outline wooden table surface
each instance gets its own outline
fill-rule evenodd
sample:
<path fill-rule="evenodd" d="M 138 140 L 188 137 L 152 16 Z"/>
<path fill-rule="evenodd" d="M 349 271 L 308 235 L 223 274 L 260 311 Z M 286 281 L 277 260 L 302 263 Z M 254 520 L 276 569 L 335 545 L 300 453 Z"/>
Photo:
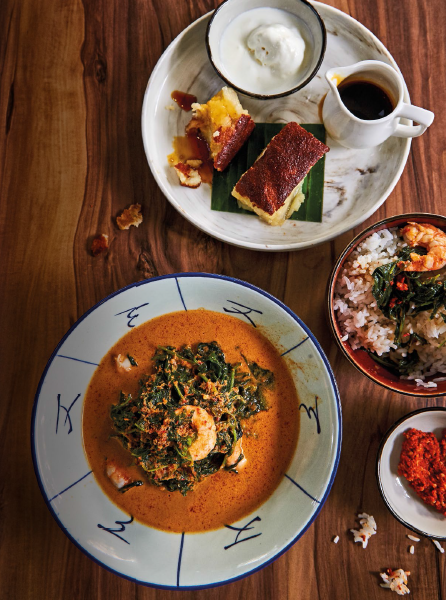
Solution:
<path fill-rule="evenodd" d="M 424 406 L 446 405 L 443 399 L 422 400 L 390 393 L 368 381 L 343 358 L 330 337 L 324 315 L 325 284 L 336 257 L 349 240 L 366 225 L 386 216 L 411 211 L 443 212 L 444 206 L 445 165 L 444 118 L 446 111 L 446 45 L 445 41 L 446 3 L 442 0 L 336 0 L 327 2 L 359 20 L 382 40 L 401 67 L 414 104 L 434 110 L 437 119 L 425 135 L 415 140 L 402 178 L 384 205 L 362 226 L 316 248 L 290 253 L 259 253 L 232 247 L 207 236 L 184 219 L 165 199 L 150 173 L 143 148 L 140 127 L 142 99 L 149 75 L 164 49 L 183 28 L 218 4 L 218 0 L 1 0 L 0 5 L 0 226 L 1 287 L 0 540 L 0 597 L 11 600 L 40 599 L 167 599 L 176 597 L 206 599 L 386 599 L 394 596 L 379 587 L 379 572 L 388 567 L 410 569 L 409 587 L 416 600 L 446 599 L 446 560 L 427 539 L 418 544 L 413 556 L 408 553 L 407 531 L 388 512 L 378 492 L 374 471 L 378 445 L 387 428 L 406 413 Z M 222 587 L 196 592 L 161 591 L 137 585 L 112 574 L 90 560 L 68 540 L 51 516 L 40 493 L 32 465 L 29 433 L 34 395 L 44 367 L 58 341 L 79 316 L 106 295 L 143 278 L 183 271 L 204 271 L 237 277 L 263 288 L 287 304 L 313 331 L 329 358 L 339 385 L 343 414 L 343 445 L 338 473 L 330 495 L 315 523 L 287 553 L 264 569 L 247 578 Z M 366 550 L 353 543 L 350 531 L 360 510 L 375 516 L 379 529 Z M 136 201 L 143 205 L 144 223 L 121 236 L 114 223 L 119 210 Z M 96 232 L 108 232 L 112 246 L 106 257 L 92 258 L 88 247 Z M 336 545 L 330 541 L 337 533 L 341 541 Z"/>

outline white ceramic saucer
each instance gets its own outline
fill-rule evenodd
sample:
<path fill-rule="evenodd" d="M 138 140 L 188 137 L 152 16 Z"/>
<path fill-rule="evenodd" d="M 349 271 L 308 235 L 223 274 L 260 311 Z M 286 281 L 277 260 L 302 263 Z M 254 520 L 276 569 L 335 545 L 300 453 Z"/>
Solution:
<path fill-rule="evenodd" d="M 377 148 L 362 150 L 349 150 L 326 140 L 331 149 L 326 158 L 323 221 L 319 223 L 288 221 L 281 227 L 270 227 L 253 216 L 210 211 L 211 187 L 205 183 L 195 190 L 181 187 L 174 171 L 167 163 L 167 155 L 171 153 L 173 136 L 182 135 L 191 115 L 178 108 L 169 110 L 174 104 L 170 94 L 176 89 L 194 94 L 200 102 L 205 102 L 226 84 L 215 72 L 208 58 L 205 45 L 206 28 L 210 18 L 211 12 L 193 23 L 174 40 L 161 57 L 150 78 L 145 95 L 142 114 L 142 131 L 147 158 L 154 177 L 164 194 L 177 210 L 197 227 L 216 238 L 237 246 L 268 251 L 294 250 L 315 245 L 336 237 L 363 222 L 384 202 L 398 181 L 404 168 L 410 148 L 410 139 L 391 138 Z M 321 123 L 320 110 L 323 99 L 328 90 L 325 74 L 328 69 L 348 65 L 367 59 L 381 60 L 398 68 L 391 55 L 384 46 L 371 32 L 358 22 L 339 10 L 318 2 L 312 3 L 324 21 L 327 32 L 327 47 L 324 60 L 318 73 L 306 87 L 291 96 L 267 101 L 240 96 L 242 104 L 257 122 L 278 122 Z M 405 102 L 410 102 L 406 88 Z"/>
<path fill-rule="evenodd" d="M 398 467 L 404 438 L 403 433 L 412 427 L 425 432 L 433 432 L 440 440 L 446 427 L 446 408 L 438 407 L 417 410 L 407 415 L 395 423 L 384 437 L 378 452 L 376 473 L 378 485 L 381 495 L 388 509 L 404 526 L 421 535 L 440 540 L 446 539 L 446 517 L 432 507 L 424 503 L 419 497 L 403 476 L 398 475 Z"/>

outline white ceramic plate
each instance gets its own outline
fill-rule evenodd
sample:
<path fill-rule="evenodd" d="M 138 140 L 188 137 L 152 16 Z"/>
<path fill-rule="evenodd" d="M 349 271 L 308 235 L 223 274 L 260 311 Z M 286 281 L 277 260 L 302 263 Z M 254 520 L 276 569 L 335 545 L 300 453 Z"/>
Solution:
<path fill-rule="evenodd" d="M 398 421 L 387 433 L 382 442 L 378 454 L 376 475 L 380 492 L 387 507 L 393 515 L 404 525 L 418 534 L 441 540 L 446 539 L 446 518 L 438 511 L 422 501 L 404 477 L 398 475 L 398 468 L 404 436 L 404 431 L 413 428 L 426 432 L 433 432 L 439 440 L 446 428 L 446 408 L 437 407 L 421 409 L 407 415 Z"/>
<path fill-rule="evenodd" d="M 207 55 L 205 45 L 205 32 L 211 14 L 207 14 L 193 23 L 174 40 L 161 57 L 150 78 L 145 95 L 142 114 L 142 133 L 148 162 L 156 181 L 167 198 L 180 213 L 200 229 L 220 240 L 242 247 L 269 251 L 294 250 L 318 244 L 333 238 L 363 222 L 384 202 L 398 181 L 405 166 L 411 143 L 409 139 L 391 138 L 379 147 L 365 150 L 348 150 L 327 139 L 330 150 L 326 157 L 323 222 L 319 223 L 288 221 L 281 227 L 270 227 L 253 216 L 210 211 L 211 187 L 205 183 L 195 190 L 180 186 L 176 173 L 167 163 L 167 155 L 171 153 L 173 136 L 182 135 L 191 115 L 178 108 L 172 111 L 165 108 L 174 104 L 170 96 L 175 89 L 195 94 L 200 102 L 205 102 L 226 84 L 215 73 Z M 242 104 L 257 122 L 279 122 L 320 123 L 320 104 L 328 89 L 324 72 L 333 67 L 345 66 L 367 59 L 381 60 L 398 68 L 391 55 L 379 40 L 365 27 L 341 11 L 317 2 L 312 2 L 325 24 L 327 32 L 327 47 L 323 63 L 317 75 L 304 89 L 288 97 L 267 101 L 240 96 Z M 406 88 L 405 102 L 410 102 Z"/>
<path fill-rule="evenodd" d="M 339 460 L 341 440 L 341 411 L 336 385 L 328 362 L 315 338 L 302 322 L 278 300 L 249 284 L 222 276 L 194 273 L 171 275 L 140 282 L 118 291 L 89 310 L 66 334 L 51 357 L 39 384 L 32 416 L 32 446 L 34 466 L 42 493 L 53 516 L 70 539 L 91 558 L 111 571 L 138 583 L 172 589 L 186 589 L 215 586 L 243 577 L 263 567 L 279 556 L 303 534 L 317 516 L 330 491 Z M 95 368 L 110 348 L 134 326 L 165 313 L 201 307 L 232 315 L 259 328 L 275 345 L 283 355 L 293 375 L 301 404 L 300 430 L 296 451 L 287 473 L 272 496 L 252 514 L 230 526 L 202 534 L 173 534 L 153 529 L 134 520 L 113 503 L 98 485 L 85 455 L 82 440 L 82 402 Z"/>

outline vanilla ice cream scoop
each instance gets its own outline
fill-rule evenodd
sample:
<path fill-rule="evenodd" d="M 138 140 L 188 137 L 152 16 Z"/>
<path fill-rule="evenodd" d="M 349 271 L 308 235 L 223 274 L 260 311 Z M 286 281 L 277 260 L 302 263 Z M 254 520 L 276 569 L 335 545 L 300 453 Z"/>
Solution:
<path fill-rule="evenodd" d="M 218 45 L 213 56 L 217 57 L 218 69 L 231 85 L 254 95 L 264 95 L 285 94 L 302 85 L 311 74 L 316 60 L 313 32 L 320 23 L 310 29 L 305 20 L 287 10 L 265 6 L 244 11 L 226 25 Z M 229 2 L 226 6 L 238 4 Z"/>
<path fill-rule="evenodd" d="M 302 65 L 304 59 L 305 49 L 305 41 L 297 29 L 292 29 L 280 24 L 272 24 L 268 25 L 262 25 L 254 29 L 249 35 L 247 41 L 247 45 L 249 49 L 254 55 L 256 60 L 261 64 L 274 70 L 279 76 L 284 77 L 292 75 L 296 73 Z"/>

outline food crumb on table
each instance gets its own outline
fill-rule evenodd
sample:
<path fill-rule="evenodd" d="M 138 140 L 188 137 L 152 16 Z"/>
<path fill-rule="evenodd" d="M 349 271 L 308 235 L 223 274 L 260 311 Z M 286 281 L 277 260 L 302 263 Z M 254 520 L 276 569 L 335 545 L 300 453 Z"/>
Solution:
<path fill-rule="evenodd" d="M 433 539 L 431 540 L 438 550 L 442 553 L 446 552 L 445 551 L 443 547 L 441 545 L 438 540 Z"/>
<path fill-rule="evenodd" d="M 408 579 L 406 578 L 410 575 L 410 571 L 405 571 L 402 569 L 398 569 L 394 571 L 390 568 L 386 570 L 386 573 L 380 573 L 381 577 L 385 583 L 380 583 L 381 587 L 391 589 L 389 590 L 394 591 L 399 595 L 403 595 L 411 593 L 407 585 Z"/>
<path fill-rule="evenodd" d="M 339 539 L 339 535 L 336 535 L 334 539 L 333 540 L 332 539 L 333 543 L 337 544 L 338 543 L 340 538 Z"/>
<path fill-rule="evenodd" d="M 418 538 L 412 535 L 408 534 L 407 537 L 409 539 L 412 541 L 416 542 L 420 542 L 420 538 Z"/>
<path fill-rule="evenodd" d="M 414 545 L 411 545 L 409 548 L 409 550 L 410 554 L 414 554 Z"/>
<path fill-rule="evenodd" d="M 365 513 L 359 513 L 358 516 L 359 522 L 362 527 L 358 530 L 353 529 L 349 530 L 354 534 L 354 542 L 361 542 L 363 547 L 366 548 L 368 543 L 369 538 L 376 533 L 377 526 L 374 517 Z"/>
<path fill-rule="evenodd" d="M 109 247 L 108 239 L 108 235 L 104 234 L 98 234 L 93 240 L 91 246 L 91 252 L 93 256 L 98 256 L 99 254 L 107 252 Z"/>
<path fill-rule="evenodd" d="M 116 219 L 117 224 L 120 230 L 124 230 L 129 229 L 133 224 L 136 228 L 140 225 L 143 219 L 141 212 L 141 205 L 137 203 L 131 205 L 122 212 Z"/>

